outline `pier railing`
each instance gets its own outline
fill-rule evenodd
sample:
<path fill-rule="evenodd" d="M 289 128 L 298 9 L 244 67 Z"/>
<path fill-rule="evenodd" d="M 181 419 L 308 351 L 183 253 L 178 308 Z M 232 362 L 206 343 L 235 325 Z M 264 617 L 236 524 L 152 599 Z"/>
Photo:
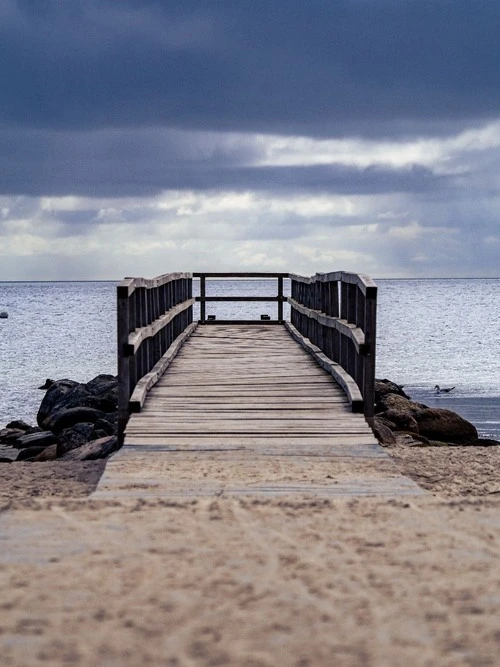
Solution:
<path fill-rule="evenodd" d="M 355 412 L 363 412 L 368 421 L 372 421 L 374 409 L 375 351 L 377 286 L 366 276 L 342 272 L 329 273 L 306 277 L 285 273 L 170 273 L 152 279 L 126 278 L 118 285 L 117 294 L 119 395 L 118 400 L 119 434 L 121 441 L 130 412 L 140 412 L 148 391 L 164 373 L 182 345 L 199 324 L 284 324 L 297 341 L 335 378 L 345 391 Z M 276 302 L 278 311 L 277 319 L 227 320 L 209 318 L 206 314 L 206 302 L 251 301 Z M 206 296 L 206 278 L 227 279 L 247 279 L 260 278 L 277 280 L 277 294 L 273 296 L 246 295 Z M 291 322 L 284 322 L 283 305 L 287 300 L 291 308 Z M 196 300 L 200 303 L 200 322 L 193 322 L 193 306 Z M 200 295 L 193 299 L 193 277 L 200 279 Z M 291 278 L 291 297 L 284 296 L 284 282 L 286 278 Z"/>
<path fill-rule="evenodd" d="M 343 272 L 333 272 L 307 277 L 291 274 L 291 296 L 288 300 L 291 307 L 291 333 L 341 385 L 349 398 L 354 412 L 363 412 L 368 421 L 373 420 L 374 410 L 375 357 L 377 288 L 369 276 Z"/>
<path fill-rule="evenodd" d="M 117 293 L 118 349 L 118 410 L 119 432 L 121 438 L 130 413 L 140 411 L 149 388 L 154 385 L 164 372 L 184 340 L 189 336 L 196 326 L 193 321 L 192 273 L 170 273 L 152 279 L 136 278 L 126 278 L 118 285 Z"/>
<path fill-rule="evenodd" d="M 201 273 L 193 273 L 193 277 L 200 279 L 200 296 L 196 296 L 196 301 L 200 303 L 200 318 L 199 322 L 203 324 L 253 324 L 257 322 L 260 324 L 283 324 L 283 304 L 288 300 L 284 295 L 284 290 L 283 279 L 289 277 L 288 273 L 251 272 L 245 273 L 227 273 L 221 272 Z M 278 310 L 277 319 L 245 320 L 222 320 L 208 319 L 206 315 L 206 302 L 277 302 L 277 308 Z M 273 296 L 239 295 L 240 296 L 230 295 L 206 296 L 206 280 L 207 278 L 244 280 L 242 279 L 277 279 L 277 294 Z"/>

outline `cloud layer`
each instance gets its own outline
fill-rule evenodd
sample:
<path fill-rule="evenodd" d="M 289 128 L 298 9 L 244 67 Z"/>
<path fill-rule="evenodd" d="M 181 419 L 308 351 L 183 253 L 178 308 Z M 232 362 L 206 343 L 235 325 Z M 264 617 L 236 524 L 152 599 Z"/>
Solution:
<path fill-rule="evenodd" d="M 171 269 L 249 268 L 313 271 L 342 268 L 381 275 L 499 275 L 500 86 L 498 82 L 500 5 L 494 1 L 426 0 L 352 0 L 297 2 L 169 0 L 109 1 L 4 0 L 0 12 L 0 196 L 1 278 L 113 278 L 132 273 L 161 273 Z"/>

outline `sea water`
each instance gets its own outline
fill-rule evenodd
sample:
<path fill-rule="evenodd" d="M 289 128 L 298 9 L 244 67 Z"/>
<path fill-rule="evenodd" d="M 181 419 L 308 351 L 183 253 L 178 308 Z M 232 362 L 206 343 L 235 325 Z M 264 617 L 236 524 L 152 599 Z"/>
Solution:
<path fill-rule="evenodd" d="M 412 398 L 428 405 L 449 408 L 474 422 L 484 437 L 500 438 L 500 279 L 429 280 L 379 280 L 377 354 L 377 377 L 385 377 L 405 386 Z M 38 388 L 47 378 L 58 379 L 65 377 L 84 382 L 101 373 L 116 374 L 116 282 L 5 282 L 0 284 L 0 310 L 9 312 L 9 319 L 0 319 L 0 426 L 15 418 L 21 418 L 33 423 L 43 394 Z M 207 280 L 207 295 L 277 295 L 277 280 Z M 259 319 L 261 314 L 277 315 L 277 303 L 227 302 L 207 303 L 207 314 L 214 314 L 219 319 Z M 450 394 L 437 394 L 434 387 L 456 387 Z M 285 280 L 285 293 L 289 294 L 289 281 Z M 290 314 L 285 305 L 285 318 Z M 199 287 L 195 280 L 194 291 Z"/>

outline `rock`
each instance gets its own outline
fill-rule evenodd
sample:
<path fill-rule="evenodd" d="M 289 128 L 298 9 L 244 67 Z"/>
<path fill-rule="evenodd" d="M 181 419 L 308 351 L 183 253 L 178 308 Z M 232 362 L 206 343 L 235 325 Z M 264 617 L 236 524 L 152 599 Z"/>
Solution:
<path fill-rule="evenodd" d="M 117 410 L 114 411 L 106 414 L 106 420 L 112 424 L 113 424 L 116 430 L 117 430 L 118 418 L 118 414 Z"/>
<path fill-rule="evenodd" d="M 395 430 L 400 431 L 406 431 L 412 433 L 419 433 L 419 425 L 413 416 L 408 412 L 399 411 L 394 409 L 390 409 L 385 412 L 381 413 L 380 416 L 391 422 L 395 425 Z"/>
<path fill-rule="evenodd" d="M 39 389 L 43 390 L 47 390 L 48 389 L 54 384 L 54 380 L 47 378 L 44 384 L 39 387 Z"/>
<path fill-rule="evenodd" d="M 70 428 L 75 424 L 84 423 L 94 423 L 104 417 L 104 413 L 93 408 L 85 407 L 75 407 L 63 409 L 53 414 L 44 421 L 46 428 L 50 430 L 57 435 L 58 434 L 65 429 Z"/>
<path fill-rule="evenodd" d="M 12 459 L 5 457 L 0 457 L 0 463 L 12 463 Z"/>
<path fill-rule="evenodd" d="M 399 412 L 405 412 L 403 413 L 413 414 L 413 412 L 427 408 L 427 406 L 412 401 L 402 396 L 390 393 L 383 396 L 380 399 L 376 404 L 375 409 L 375 413 L 383 413 L 390 409 L 393 409 Z"/>
<path fill-rule="evenodd" d="M 37 422 L 39 426 L 43 428 L 44 422 L 50 414 L 63 408 L 70 399 L 71 401 L 72 393 L 79 385 L 79 383 L 66 379 L 62 379 L 54 382 L 48 390 L 43 399 L 37 415 Z"/>
<path fill-rule="evenodd" d="M 114 400 L 108 398 L 103 396 L 101 397 L 91 395 L 86 397 L 83 401 L 82 405 L 91 408 L 102 411 L 104 413 L 109 413 L 115 411 L 117 405 Z"/>
<path fill-rule="evenodd" d="M 116 376 L 106 374 L 102 374 L 97 376 L 86 384 L 87 388 L 92 395 L 101 396 L 104 394 L 108 397 L 116 396 L 116 400 L 118 396 L 118 381 Z"/>
<path fill-rule="evenodd" d="M 107 419 L 98 419 L 95 423 L 95 428 L 104 431 L 106 435 L 115 435 L 117 430 L 116 426 Z"/>
<path fill-rule="evenodd" d="M 33 458 L 33 461 L 37 462 L 54 461 L 57 457 L 57 444 L 54 444 L 48 447 L 47 447 L 39 454 Z"/>
<path fill-rule="evenodd" d="M 64 460 L 78 460 L 82 461 L 89 460 L 93 460 L 105 458 L 118 448 L 118 441 L 116 436 L 107 436 L 102 438 L 89 442 L 84 445 L 65 454 L 62 458 Z"/>
<path fill-rule="evenodd" d="M 430 408 L 426 408 L 417 410 L 412 414 L 418 424 L 420 434 L 426 437 L 430 440 L 442 441 L 459 444 L 470 442 L 478 439 L 478 434 L 475 426 L 455 413 L 446 409 Z"/>
<path fill-rule="evenodd" d="M 8 312 L 6 311 L 0 311 L 0 319 L 7 319 L 8 317 Z"/>
<path fill-rule="evenodd" d="M 87 407 L 105 413 L 115 413 L 117 409 L 118 382 L 116 377 L 109 375 L 99 375 L 88 383 L 84 384 L 65 379 L 55 381 L 47 391 L 39 410 L 37 417 L 38 424 L 44 428 L 48 428 L 47 421 L 56 413 L 64 409 Z"/>
<path fill-rule="evenodd" d="M 373 430 L 376 438 L 384 445 L 392 445 L 396 443 L 396 439 L 391 430 L 381 419 L 375 418 Z"/>
<path fill-rule="evenodd" d="M 95 439 L 95 431 L 93 423 L 79 423 L 70 428 L 65 429 L 58 435 L 57 456 L 59 458 L 63 456 L 68 452 L 81 446 Z"/>
<path fill-rule="evenodd" d="M 403 386 L 390 381 L 386 379 L 375 379 L 375 401 L 376 403 L 379 399 L 388 394 L 392 394 L 399 395 L 408 399 L 410 398 L 403 390 Z"/>
<path fill-rule="evenodd" d="M 0 444 L 6 444 L 10 445 L 21 436 L 25 435 L 25 431 L 20 429 L 5 428 L 0 430 Z"/>
<path fill-rule="evenodd" d="M 31 434 L 24 434 L 16 439 L 12 444 L 12 446 L 21 449 L 37 446 L 47 447 L 55 442 L 55 438 L 53 433 L 45 431 Z"/>
<path fill-rule="evenodd" d="M 25 422 L 21 420 L 15 420 L 6 425 L 7 429 L 11 428 L 12 429 L 16 429 L 21 430 L 26 432 L 33 428 L 28 424 Z"/>
<path fill-rule="evenodd" d="M 42 453 L 46 448 L 42 446 L 32 446 L 21 450 L 17 456 L 16 461 L 32 460 L 38 455 Z"/>
<path fill-rule="evenodd" d="M 465 443 L 466 446 L 500 446 L 500 441 L 494 440 L 495 439 L 480 438 L 476 438 L 478 439 Z"/>

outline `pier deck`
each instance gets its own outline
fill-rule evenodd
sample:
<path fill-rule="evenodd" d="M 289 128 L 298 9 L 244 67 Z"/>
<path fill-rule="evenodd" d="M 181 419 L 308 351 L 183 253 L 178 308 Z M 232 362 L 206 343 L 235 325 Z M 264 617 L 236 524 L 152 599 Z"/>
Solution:
<path fill-rule="evenodd" d="M 300 493 L 319 495 L 384 495 L 417 494 L 421 492 L 414 483 L 398 474 L 391 460 L 378 443 L 362 414 L 353 413 L 345 394 L 329 373 L 325 371 L 296 342 L 283 325 L 200 325 L 184 344 L 164 375 L 149 392 L 141 412 L 131 415 L 126 428 L 123 447 L 108 464 L 94 497 L 156 496 L 273 495 Z"/>

